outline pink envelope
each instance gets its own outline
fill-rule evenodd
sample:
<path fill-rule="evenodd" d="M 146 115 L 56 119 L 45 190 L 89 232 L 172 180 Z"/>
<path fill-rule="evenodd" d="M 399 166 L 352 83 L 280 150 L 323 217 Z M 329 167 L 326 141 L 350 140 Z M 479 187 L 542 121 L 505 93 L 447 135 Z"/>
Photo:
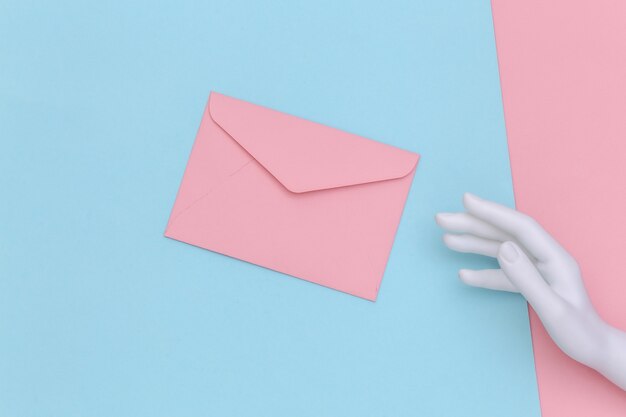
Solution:
<path fill-rule="evenodd" d="M 419 158 L 417 154 L 220 94 L 211 93 L 165 233 L 167 237 L 227 255 L 373 301 L 376 297 Z"/>

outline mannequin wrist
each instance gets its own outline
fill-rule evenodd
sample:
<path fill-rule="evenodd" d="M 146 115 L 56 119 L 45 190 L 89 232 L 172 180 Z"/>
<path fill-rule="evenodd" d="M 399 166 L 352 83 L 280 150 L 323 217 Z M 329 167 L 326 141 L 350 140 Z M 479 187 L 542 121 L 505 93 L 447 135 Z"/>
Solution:
<path fill-rule="evenodd" d="M 603 340 L 602 347 L 599 351 L 598 364 L 596 368 L 601 374 L 624 390 L 626 390 L 626 333 L 605 323 L 603 331 Z"/>

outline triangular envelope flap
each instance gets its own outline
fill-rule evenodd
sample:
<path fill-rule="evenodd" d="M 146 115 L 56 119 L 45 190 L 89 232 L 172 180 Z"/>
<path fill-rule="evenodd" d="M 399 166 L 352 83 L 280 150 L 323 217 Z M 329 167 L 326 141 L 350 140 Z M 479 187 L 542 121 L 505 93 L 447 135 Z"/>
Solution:
<path fill-rule="evenodd" d="M 280 182 L 290 191 L 298 193 L 380 181 L 404 177 L 412 171 L 419 158 L 417 154 L 303 119 L 216 93 L 211 93 L 209 100 L 209 111 L 212 119 L 234 139 Z"/>

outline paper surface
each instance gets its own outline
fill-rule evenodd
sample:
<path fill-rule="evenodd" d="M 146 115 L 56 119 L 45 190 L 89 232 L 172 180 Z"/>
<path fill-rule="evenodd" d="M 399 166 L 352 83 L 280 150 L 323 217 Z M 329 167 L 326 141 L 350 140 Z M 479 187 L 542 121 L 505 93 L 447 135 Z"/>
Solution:
<path fill-rule="evenodd" d="M 579 261 L 591 300 L 602 317 L 615 326 L 626 329 L 626 283 L 624 253 L 626 246 L 626 116 L 626 2 L 605 0 L 589 2 L 553 1 L 513 1 L 493 0 L 493 12 L 516 203 L 518 208 L 538 219 Z M 544 417 L 626 416 L 626 394 L 594 371 L 570 359 L 552 342 L 535 314 L 531 311 L 531 324 L 541 405 Z"/>
<path fill-rule="evenodd" d="M 234 257 L 373 301 L 376 297 L 419 157 L 417 154 L 217 93 L 211 94 L 165 234 L 168 237 Z"/>
<path fill-rule="evenodd" d="M 0 188 L 5 199 L 0 205 L 0 416 L 128 417 L 265 416 L 280 417 L 481 416 L 538 417 L 539 407 L 526 305 L 520 296 L 469 288 L 457 279 L 457 269 L 497 267 L 493 261 L 450 251 L 441 242 L 441 231 L 432 219 L 435 212 L 462 210 L 461 195 L 465 190 L 513 206 L 513 197 L 490 5 L 484 1 L 420 0 L 385 2 L 366 0 L 302 2 L 233 0 L 222 2 L 177 1 L 168 3 L 126 2 L 91 3 L 63 0 L 34 4 L 18 0 L 3 2 L 0 29 L 0 49 L 6 58 L 0 68 Z M 401 148 L 419 150 L 421 156 L 376 304 L 256 266 L 162 237 L 193 144 L 210 88 Z"/>

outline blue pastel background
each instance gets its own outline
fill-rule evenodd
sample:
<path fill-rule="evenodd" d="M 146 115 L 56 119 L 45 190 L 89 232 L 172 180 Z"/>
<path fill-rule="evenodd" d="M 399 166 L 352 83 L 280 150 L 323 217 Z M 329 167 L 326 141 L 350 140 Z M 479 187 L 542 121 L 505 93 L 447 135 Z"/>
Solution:
<path fill-rule="evenodd" d="M 180 416 L 539 416 L 526 304 L 519 296 L 463 287 L 455 272 L 461 267 L 493 266 L 492 261 L 446 251 L 432 217 L 438 211 L 460 209 L 464 190 L 512 205 L 513 200 L 489 1 L 212 1 L 58 2 L 0 0 L 0 416 Z M 171 240 L 162 236 L 210 89 L 215 90 L 421 153 L 422 157 L 376 304 Z"/>

